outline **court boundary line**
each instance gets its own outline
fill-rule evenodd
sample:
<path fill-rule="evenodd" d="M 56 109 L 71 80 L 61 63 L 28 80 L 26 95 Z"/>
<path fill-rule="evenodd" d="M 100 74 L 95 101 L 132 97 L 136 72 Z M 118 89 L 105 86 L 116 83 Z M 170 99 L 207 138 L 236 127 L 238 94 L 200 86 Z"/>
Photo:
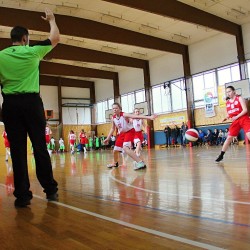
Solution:
<path fill-rule="evenodd" d="M 129 228 L 137 230 L 142 232 L 151 234 L 156 236 L 175 241 L 185 244 L 202 248 L 210 250 L 219 250 L 226 249 L 204 243 L 187 239 L 182 237 L 169 234 L 152 229 L 145 227 L 126 222 L 116 219 L 108 217 L 103 215 L 79 208 L 60 202 L 57 202 L 51 201 L 49 202 L 59 206 L 67 208 L 71 210 L 85 214 L 107 221 Z M 34 197 L 47 202 L 48 201 L 44 198 L 40 196 L 33 194 L 33 198 Z M 0 184 L 0 186 L 5 187 L 7 186 L 3 184 Z"/>
<path fill-rule="evenodd" d="M 92 216 L 97 218 L 117 224 L 123 226 L 140 231 L 142 232 L 151 234 L 160 237 L 167 239 L 176 241 L 185 244 L 203 248 L 210 250 L 221 250 L 225 248 L 220 248 L 215 246 L 200 242 L 187 239 L 182 237 L 169 234 L 152 229 L 145 227 L 126 222 L 116 219 L 109 217 L 103 215 L 79 208 L 60 202 L 51 202 L 53 203 L 72 210 L 78 212 Z M 35 197 L 46 201 L 46 199 L 36 195 L 32 195 Z"/>

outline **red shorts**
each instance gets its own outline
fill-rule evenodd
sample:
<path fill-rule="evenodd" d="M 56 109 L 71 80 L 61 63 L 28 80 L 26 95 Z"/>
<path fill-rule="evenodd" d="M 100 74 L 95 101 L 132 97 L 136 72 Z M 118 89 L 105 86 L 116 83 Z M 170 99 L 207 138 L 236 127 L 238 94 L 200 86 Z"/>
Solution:
<path fill-rule="evenodd" d="M 135 131 L 134 140 L 134 144 L 136 144 L 140 141 L 141 142 L 144 140 L 142 131 Z"/>
<path fill-rule="evenodd" d="M 8 140 L 6 139 L 5 138 L 4 143 L 6 148 L 10 148 L 10 144 Z"/>
<path fill-rule="evenodd" d="M 74 146 L 75 142 L 75 140 L 70 140 L 70 145 L 73 146 Z"/>
<path fill-rule="evenodd" d="M 245 115 L 234 121 L 232 123 L 229 128 L 229 132 L 228 135 L 231 136 L 238 136 L 239 133 L 242 128 L 246 134 L 247 133 L 250 132 L 250 118 L 246 115 Z"/>
<path fill-rule="evenodd" d="M 46 142 L 47 144 L 50 143 L 50 135 L 45 135 Z"/>
<path fill-rule="evenodd" d="M 114 150 L 118 151 L 122 151 L 123 146 L 126 146 L 131 147 L 132 142 L 134 138 L 134 135 L 135 131 L 136 130 L 132 129 L 128 131 L 123 133 L 119 134 L 117 139 L 116 140 Z"/>

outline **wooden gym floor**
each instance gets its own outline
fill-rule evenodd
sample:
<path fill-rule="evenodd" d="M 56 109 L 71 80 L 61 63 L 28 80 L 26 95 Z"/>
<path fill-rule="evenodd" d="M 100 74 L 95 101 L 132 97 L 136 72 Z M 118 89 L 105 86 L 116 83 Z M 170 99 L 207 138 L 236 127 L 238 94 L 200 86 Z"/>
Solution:
<path fill-rule="evenodd" d="M 0 156 L 0 218 L 0 249 L 125 249 L 250 249 L 250 146 L 231 146 L 222 163 L 216 164 L 214 160 L 222 147 L 177 148 L 154 150 L 144 150 L 143 155 L 148 165 L 146 170 L 133 171 L 131 159 L 127 159 L 127 165 L 111 170 L 106 168 L 106 164 L 112 161 L 112 154 L 110 150 L 88 152 L 85 156 L 83 153 L 72 155 L 68 153 L 51 155 L 55 178 L 59 183 L 59 193 L 60 201 L 57 203 L 45 201 L 45 196 L 35 176 L 35 168 L 33 155 L 29 155 L 29 170 L 32 190 L 34 195 L 31 206 L 19 209 L 14 208 L 14 198 L 12 194 L 12 175 L 11 162 L 5 164 L 4 156 Z"/>

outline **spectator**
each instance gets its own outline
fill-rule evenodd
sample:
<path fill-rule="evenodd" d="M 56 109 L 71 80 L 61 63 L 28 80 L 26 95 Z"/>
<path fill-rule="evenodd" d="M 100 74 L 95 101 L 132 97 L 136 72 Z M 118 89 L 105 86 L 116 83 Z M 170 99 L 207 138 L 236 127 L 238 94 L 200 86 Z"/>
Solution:
<path fill-rule="evenodd" d="M 222 145 L 224 143 L 222 143 L 224 135 L 224 131 L 223 133 L 222 129 L 220 129 L 218 135 L 217 142 L 216 140 L 216 145 L 220 145 L 221 144 Z"/>
<path fill-rule="evenodd" d="M 207 130 L 207 135 L 204 136 L 205 140 L 205 144 L 206 143 L 209 145 L 213 144 L 212 143 L 212 138 L 213 140 L 212 135 L 212 133 L 210 129 Z"/>
<path fill-rule="evenodd" d="M 212 134 L 212 141 L 211 145 L 216 145 L 218 137 L 219 132 L 218 129 L 215 128 L 213 133 Z"/>
<path fill-rule="evenodd" d="M 199 133 L 198 143 L 200 146 L 205 145 L 205 133 L 201 130 L 198 131 Z"/>
<path fill-rule="evenodd" d="M 164 130 L 164 131 L 166 138 L 166 147 L 169 147 L 171 144 L 171 129 L 167 124 Z"/>
<path fill-rule="evenodd" d="M 181 127 L 180 131 L 181 141 L 181 145 L 186 146 L 187 141 L 185 135 L 185 134 L 188 129 L 187 123 L 186 125 L 183 121 Z"/>

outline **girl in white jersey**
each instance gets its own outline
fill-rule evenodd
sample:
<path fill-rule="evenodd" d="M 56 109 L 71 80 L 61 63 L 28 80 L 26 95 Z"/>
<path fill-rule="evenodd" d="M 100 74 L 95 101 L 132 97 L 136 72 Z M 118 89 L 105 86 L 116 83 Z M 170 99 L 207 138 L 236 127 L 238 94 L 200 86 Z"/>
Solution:
<path fill-rule="evenodd" d="M 134 142 L 135 148 L 136 146 L 135 152 L 138 157 L 140 157 L 140 152 L 142 149 L 141 145 L 142 145 L 143 138 L 142 129 L 145 125 L 143 119 L 134 119 L 132 120 L 134 129 L 135 129 Z M 137 108 L 134 109 L 134 114 L 136 115 L 140 115 L 140 110 Z"/>
<path fill-rule="evenodd" d="M 155 115 L 149 116 L 145 116 L 133 114 L 130 114 L 122 112 L 122 108 L 120 104 L 115 102 L 112 106 L 114 114 L 112 118 L 112 126 L 108 135 L 104 142 L 106 144 L 108 143 L 116 128 L 118 129 L 118 133 L 119 133 L 118 137 L 115 143 L 114 152 L 114 163 L 108 165 L 109 168 L 115 167 L 119 166 L 118 162 L 119 158 L 119 153 L 123 151 L 133 159 L 136 163 L 134 166 L 134 170 L 136 170 L 141 169 L 146 167 L 145 163 L 131 150 L 131 143 L 133 140 L 135 131 L 131 122 L 130 124 L 129 118 L 136 119 L 149 119 L 154 120 L 156 116 Z"/>
<path fill-rule="evenodd" d="M 69 140 L 71 153 L 72 154 L 76 151 L 74 150 L 75 148 L 76 135 L 75 135 L 73 130 L 70 130 L 69 137 L 68 136 Z"/>

